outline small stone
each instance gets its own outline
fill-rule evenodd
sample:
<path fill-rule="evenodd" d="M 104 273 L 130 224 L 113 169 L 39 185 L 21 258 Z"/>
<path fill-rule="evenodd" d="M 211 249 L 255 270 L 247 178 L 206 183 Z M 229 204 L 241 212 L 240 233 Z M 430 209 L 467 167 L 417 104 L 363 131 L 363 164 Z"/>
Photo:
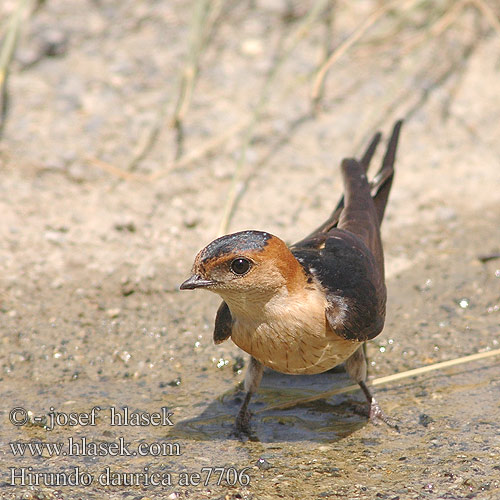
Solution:
<path fill-rule="evenodd" d="M 254 38 L 248 38 L 242 42 L 241 49 L 242 53 L 248 56 L 252 56 L 253 57 L 262 54 L 263 50 L 263 44 L 261 40 Z"/>
<path fill-rule="evenodd" d="M 428 415 L 423 413 L 419 416 L 419 424 L 425 427 L 428 427 L 428 425 L 434 422 L 434 419 Z"/>
<path fill-rule="evenodd" d="M 45 231 L 44 235 L 45 239 L 51 243 L 60 245 L 61 244 L 66 240 L 65 235 L 58 231 L 48 230 L 50 231 Z"/>
<path fill-rule="evenodd" d="M 72 163 L 67 170 L 68 177 L 73 181 L 77 183 L 82 183 L 90 179 L 89 178 L 88 169 L 79 163 Z"/>
<path fill-rule="evenodd" d="M 132 221 L 122 221 L 114 224 L 114 229 L 118 231 L 125 232 L 135 233 L 137 229 L 135 223 Z"/>
<path fill-rule="evenodd" d="M 196 214 L 188 214 L 188 215 L 184 217 L 183 222 L 184 226 L 189 229 L 191 229 L 197 226 L 200 222 L 200 217 Z"/>
<path fill-rule="evenodd" d="M 68 35 L 61 30 L 52 28 L 45 30 L 42 34 L 42 44 L 43 52 L 46 56 L 51 57 L 56 57 L 64 55 L 67 49 L 68 45 Z"/>
<path fill-rule="evenodd" d="M 261 457 L 261 458 L 258 459 L 256 463 L 257 467 L 262 470 L 268 470 L 273 467 L 271 463 L 266 460 L 266 459 Z"/>
<path fill-rule="evenodd" d="M 120 315 L 121 311 L 121 309 L 119 308 L 111 308 L 106 311 L 106 315 L 111 318 L 116 318 Z"/>
<path fill-rule="evenodd" d="M 131 354 L 128 352 L 124 350 L 125 351 L 116 351 L 115 353 L 115 357 L 120 360 L 127 364 L 131 358 Z"/>
<path fill-rule="evenodd" d="M 180 376 L 176 378 L 167 383 L 167 385 L 174 387 L 180 386 L 182 380 Z"/>
<path fill-rule="evenodd" d="M 455 210 L 449 207 L 440 207 L 436 209 L 436 218 L 442 221 L 452 221 L 456 219 L 457 219 L 457 214 Z"/>
<path fill-rule="evenodd" d="M 64 279 L 60 277 L 57 277 L 51 282 L 50 287 L 50 288 L 54 289 L 58 289 L 62 287 L 64 283 Z"/>
<path fill-rule="evenodd" d="M 328 471 L 332 477 L 340 477 L 341 475 L 340 469 L 336 467 L 330 467 L 328 470 Z"/>

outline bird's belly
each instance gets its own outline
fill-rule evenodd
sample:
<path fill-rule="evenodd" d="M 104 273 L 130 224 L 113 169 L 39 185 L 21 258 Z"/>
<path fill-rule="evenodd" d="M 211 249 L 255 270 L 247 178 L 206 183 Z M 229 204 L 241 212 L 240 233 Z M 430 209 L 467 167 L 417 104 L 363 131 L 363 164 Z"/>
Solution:
<path fill-rule="evenodd" d="M 359 343 L 343 339 L 322 327 L 316 331 L 312 330 L 309 325 L 303 325 L 299 328 L 281 324 L 275 325 L 261 324 L 253 328 L 237 322 L 233 327 L 232 334 L 232 339 L 239 347 L 253 356 L 264 365 L 282 373 L 293 374 L 314 374 L 326 371 L 343 362 L 353 354 L 359 346 Z"/>

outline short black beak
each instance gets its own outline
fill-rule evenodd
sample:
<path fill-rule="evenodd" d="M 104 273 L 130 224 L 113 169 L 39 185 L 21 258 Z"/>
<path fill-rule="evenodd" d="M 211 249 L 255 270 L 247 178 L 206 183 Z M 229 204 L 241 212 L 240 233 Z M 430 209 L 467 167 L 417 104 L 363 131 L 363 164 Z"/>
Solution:
<path fill-rule="evenodd" d="M 180 285 L 180 290 L 189 290 L 193 289 L 206 287 L 215 284 L 213 281 L 204 279 L 199 276 L 199 275 L 195 274 L 189 278 Z"/>

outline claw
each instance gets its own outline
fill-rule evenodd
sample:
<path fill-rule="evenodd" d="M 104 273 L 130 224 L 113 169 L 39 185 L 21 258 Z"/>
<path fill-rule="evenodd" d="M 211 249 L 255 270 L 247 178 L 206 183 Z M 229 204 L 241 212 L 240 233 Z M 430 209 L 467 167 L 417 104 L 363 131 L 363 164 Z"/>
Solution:
<path fill-rule="evenodd" d="M 378 403 L 375 398 L 372 398 L 370 404 L 369 412 L 368 415 L 370 420 L 376 425 L 380 421 L 399 432 L 399 426 L 396 420 L 387 416 L 382 409 Z"/>

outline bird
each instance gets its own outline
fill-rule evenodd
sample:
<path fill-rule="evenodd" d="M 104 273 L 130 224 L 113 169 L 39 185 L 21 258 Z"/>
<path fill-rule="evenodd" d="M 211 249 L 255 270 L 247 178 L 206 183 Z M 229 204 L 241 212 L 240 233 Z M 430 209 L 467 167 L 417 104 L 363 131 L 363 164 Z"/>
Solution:
<path fill-rule="evenodd" d="M 217 294 L 223 299 L 215 316 L 214 342 L 218 344 L 230 338 L 239 348 L 251 355 L 245 376 L 244 387 L 246 393 L 236 419 L 236 430 L 249 434 L 251 430 L 249 402 L 261 383 L 264 366 L 285 374 L 300 375 L 323 373 L 342 363 L 350 377 L 359 385 L 369 404 L 367 414 L 374 423 L 380 421 L 397 428 L 394 420 L 386 416 L 367 385 L 367 365 L 365 353 L 365 343 L 379 335 L 383 329 L 386 311 L 386 288 L 384 274 L 384 260 L 380 229 L 392 184 L 397 146 L 403 121 L 399 120 L 394 125 L 381 166 L 370 183 L 367 178 L 367 171 L 381 138 L 380 131 L 374 135 L 361 159 L 346 158 L 340 163 L 344 192 L 334 210 L 325 222 L 300 241 L 290 246 L 276 236 L 265 231 L 247 230 L 221 236 L 210 243 L 196 255 L 190 277 L 179 286 L 181 290 L 203 289 Z"/>

